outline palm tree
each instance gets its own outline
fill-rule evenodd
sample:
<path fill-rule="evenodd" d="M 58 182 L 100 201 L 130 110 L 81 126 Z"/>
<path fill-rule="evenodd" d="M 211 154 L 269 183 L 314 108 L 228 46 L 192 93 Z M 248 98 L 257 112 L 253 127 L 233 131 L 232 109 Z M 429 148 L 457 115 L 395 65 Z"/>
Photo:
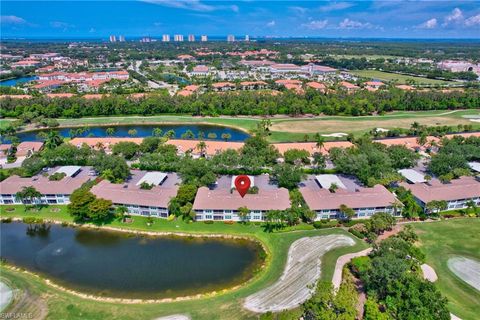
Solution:
<path fill-rule="evenodd" d="M 17 192 L 15 196 L 15 197 L 23 203 L 27 204 L 28 203 L 35 203 L 38 201 L 35 201 L 41 198 L 42 194 L 32 186 L 24 186 L 21 191 Z"/>
<path fill-rule="evenodd" d="M 200 151 L 200 155 L 203 156 L 204 156 L 207 148 L 207 144 L 203 141 L 201 141 L 197 144 L 196 148 Z"/>
<path fill-rule="evenodd" d="M 95 145 L 95 148 L 98 150 L 104 150 L 105 147 L 103 143 L 99 141 L 99 143 L 98 141 Z"/>
<path fill-rule="evenodd" d="M 330 188 L 329 186 L 329 190 L 331 193 L 335 193 L 338 188 L 338 185 L 335 183 L 331 183 Z"/>
<path fill-rule="evenodd" d="M 207 137 L 209 138 L 207 139 L 212 139 L 212 140 L 217 138 L 217 134 L 215 133 L 208 133 Z"/>
<path fill-rule="evenodd" d="M 226 141 L 227 141 L 231 138 L 231 134 L 227 133 L 223 133 L 221 136 L 222 139 Z"/>
<path fill-rule="evenodd" d="M 111 127 L 110 127 L 106 129 L 106 134 L 109 136 L 113 136 L 115 132 L 115 128 Z"/>
<path fill-rule="evenodd" d="M 249 216 L 250 212 L 250 211 L 247 207 L 243 206 L 243 207 L 238 208 L 238 215 L 241 219 L 243 221 L 248 221 Z"/>
<path fill-rule="evenodd" d="M 354 210 L 346 205 L 345 204 L 341 204 L 339 208 L 339 210 L 343 215 L 343 216 L 347 221 L 351 220 L 351 219 L 355 214 Z"/>
<path fill-rule="evenodd" d="M 319 150 L 317 151 L 321 151 L 324 146 L 325 142 L 325 138 L 318 134 L 317 133 L 315 137 L 316 139 L 316 148 Z"/>
<path fill-rule="evenodd" d="M 394 201 L 390 204 L 393 210 L 393 215 L 396 216 L 397 216 L 398 210 L 403 207 L 402 203 L 397 200 Z"/>
<path fill-rule="evenodd" d="M 159 137 L 162 136 L 163 132 L 162 129 L 158 128 L 154 128 L 152 131 L 152 135 L 155 137 Z"/>
<path fill-rule="evenodd" d="M 174 138 L 175 138 L 176 133 L 175 132 L 174 130 L 170 130 L 166 132 L 164 136 L 165 137 L 169 139 Z"/>
<path fill-rule="evenodd" d="M 50 131 L 47 135 L 45 142 L 45 147 L 48 149 L 53 149 L 63 143 L 63 140 L 59 133 L 55 131 Z"/>

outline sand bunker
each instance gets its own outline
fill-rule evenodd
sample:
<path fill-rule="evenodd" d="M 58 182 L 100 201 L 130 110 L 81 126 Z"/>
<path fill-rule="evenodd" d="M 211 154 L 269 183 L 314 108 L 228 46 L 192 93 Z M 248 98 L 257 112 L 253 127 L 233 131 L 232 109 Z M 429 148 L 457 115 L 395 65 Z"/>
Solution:
<path fill-rule="evenodd" d="M 190 320 L 191 318 L 189 316 L 181 314 L 174 314 L 176 315 L 171 315 L 157 318 L 154 320 Z"/>
<path fill-rule="evenodd" d="M 348 135 L 349 134 L 345 133 L 340 132 L 340 133 L 324 134 L 323 134 L 320 136 L 327 137 L 334 137 L 341 138 Z"/>
<path fill-rule="evenodd" d="M 435 271 L 432 267 L 427 264 L 423 264 L 420 266 L 423 274 L 424 279 L 430 281 L 430 282 L 434 282 L 438 280 L 438 277 Z"/>
<path fill-rule="evenodd" d="M 297 307 L 306 300 L 311 297 L 316 283 L 320 276 L 321 268 L 321 258 L 327 252 L 335 248 L 346 246 L 353 246 L 355 243 L 353 239 L 347 236 L 341 235 L 326 235 L 328 236 L 305 237 L 295 241 L 291 246 L 288 253 L 288 257 L 284 272 L 278 281 L 272 285 L 258 292 L 247 297 L 243 307 L 255 312 L 262 313 L 270 311 L 276 312 Z"/>
<path fill-rule="evenodd" d="M 480 291 L 480 262 L 475 260 L 463 257 L 455 257 L 449 259 L 447 263 L 449 269 L 457 276 L 468 284 L 475 288 L 476 290 Z"/>

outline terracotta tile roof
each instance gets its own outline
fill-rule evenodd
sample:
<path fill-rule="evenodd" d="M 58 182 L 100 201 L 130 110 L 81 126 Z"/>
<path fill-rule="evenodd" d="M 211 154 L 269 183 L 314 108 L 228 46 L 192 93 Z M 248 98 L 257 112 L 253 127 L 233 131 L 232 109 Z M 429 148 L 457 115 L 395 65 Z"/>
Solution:
<path fill-rule="evenodd" d="M 184 89 L 184 90 L 191 91 L 193 92 L 198 90 L 201 87 L 197 85 L 187 85 Z"/>
<path fill-rule="evenodd" d="M 92 148 L 97 148 L 97 145 L 100 144 L 106 149 L 110 149 L 113 145 L 119 142 L 133 142 L 139 144 L 143 141 L 143 138 L 120 137 L 105 137 L 101 138 L 89 137 L 81 138 L 83 137 L 77 137 L 70 140 L 69 139 L 69 143 L 75 146 L 80 147 L 85 144 Z"/>
<path fill-rule="evenodd" d="M 16 155 L 19 156 L 26 156 L 31 152 L 37 152 L 42 148 L 43 144 L 43 142 L 29 141 L 23 141 L 25 142 L 21 142 L 17 147 L 17 150 Z"/>
<path fill-rule="evenodd" d="M 184 96 L 185 97 L 190 96 L 194 93 L 193 91 L 185 90 L 181 90 L 176 93 L 176 94 L 180 96 Z"/>
<path fill-rule="evenodd" d="M 314 89 L 319 90 L 326 90 L 326 86 L 322 83 L 314 82 L 309 82 L 305 84 L 307 85 L 305 86 L 307 86 Z"/>
<path fill-rule="evenodd" d="M 0 187 L 2 194 L 15 194 L 20 191 L 26 186 L 32 186 L 43 194 L 70 194 L 92 178 L 92 177 L 88 175 L 90 168 L 86 167 L 82 167 L 82 171 L 74 177 L 69 177 L 67 176 L 58 181 L 51 181 L 46 177 L 39 175 L 29 178 L 23 178 L 15 175 L 11 176 L 0 183 Z M 50 172 L 50 174 L 55 172 L 58 167 Z"/>
<path fill-rule="evenodd" d="M 282 79 L 278 80 L 276 80 L 275 83 L 281 85 L 293 84 L 294 85 L 301 85 L 302 83 L 302 81 L 298 80 Z"/>
<path fill-rule="evenodd" d="M 215 88 L 231 87 L 235 87 L 235 84 L 230 82 L 216 82 L 218 83 L 214 83 L 211 85 Z"/>
<path fill-rule="evenodd" d="M 198 189 L 193 206 L 193 210 L 236 210 L 241 207 L 246 207 L 251 210 L 260 210 L 264 211 L 271 210 L 285 210 L 290 207 L 290 203 L 288 190 L 284 188 L 279 188 L 275 190 L 267 190 L 259 188 L 258 194 L 246 194 L 244 198 L 241 197 L 238 192 L 234 191 L 232 192 L 227 188 L 223 188 L 211 190 L 205 186 Z"/>
<path fill-rule="evenodd" d="M 410 91 L 410 90 L 414 90 L 415 88 L 413 86 L 407 85 L 396 85 L 396 88 L 403 90 Z"/>
<path fill-rule="evenodd" d="M 353 209 L 362 208 L 389 207 L 393 202 L 397 201 L 395 195 L 391 193 L 382 185 L 376 185 L 372 188 L 358 188 L 357 191 L 352 191 L 338 188 L 335 193 L 331 193 L 328 189 L 321 188 L 317 185 L 311 184 L 306 186 L 301 186 L 300 191 L 307 204 L 311 210 L 327 210 L 338 209 L 343 204 Z"/>
<path fill-rule="evenodd" d="M 480 197 L 480 183 L 473 177 L 461 177 L 461 178 L 452 180 L 448 183 L 444 184 L 437 180 L 432 180 L 430 184 L 424 183 L 411 184 L 405 183 L 401 183 L 400 185 L 411 191 L 414 196 L 419 199 L 425 204 L 434 200 L 443 200 L 447 201 Z"/>
<path fill-rule="evenodd" d="M 209 68 L 207 66 L 203 65 L 198 65 L 193 68 L 193 72 L 208 72 L 209 70 Z"/>
<path fill-rule="evenodd" d="M 340 82 L 340 86 L 341 86 L 347 89 L 359 89 L 359 87 L 351 83 L 345 81 L 341 81 L 343 82 Z"/>
<path fill-rule="evenodd" d="M 383 82 L 377 81 L 369 81 L 364 83 L 368 86 L 375 87 L 383 86 L 384 84 Z"/>
<path fill-rule="evenodd" d="M 97 99 L 102 99 L 103 97 L 107 97 L 110 95 L 108 94 L 85 94 L 83 97 L 83 98 L 88 100 Z"/>
<path fill-rule="evenodd" d="M 245 65 L 252 66 L 262 66 L 275 65 L 275 62 L 270 61 L 266 60 L 244 60 L 240 61 L 240 63 Z"/>
<path fill-rule="evenodd" d="M 149 190 L 144 190 L 135 184 L 143 177 L 146 172 L 135 170 L 131 170 L 132 175 L 131 179 L 124 183 L 118 184 L 113 184 L 106 180 L 102 181 L 91 189 L 91 192 L 100 198 L 110 200 L 114 203 L 119 204 L 126 204 L 144 206 L 151 206 L 163 208 L 168 208 L 168 204 L 171 198 L 176 196 L 178 188 L 177 185 L 162 186 L 164 185 L 155 186 Z M 172 173 L 166 179 L 172 179 Z"/>
<path fill-rule="evenodd" d="M 49 98 L 69 98 L 75 96 L 75 94 L 71 93 L 49 93 L 45 95 Z"/>
<path fill-rule="evenodd" d="M 214 141 L 205 141 L 206 146 L 206 151 L 207 155 L 214 155 L 218 153 L 229 149 L 238 150 L 245 144 L 242 142 L 236 142 Z M 177 147 L 178 151 L 183 153 L 189 150 L 192 150 L 192 153 L 197 154 L 200 152 L 197 147 L 199 140 L 188 140 L 174 139 L 170 139 L 165 143 L 174 145 Z"/>
<path fill-rule="evenodd" d="M 178 55 L 177 58 L 181 60 L 189 60 L 194 59 L 194 57 L 190 55 L 186 54 L 180 54 L 182 55 Z"/>
<path fill-rule="evenodd" d="M 314 142 L 301 142 L 297 143 L 281 143 L 273 144 L 282 155 L 287 151 L 291 149 L 297 149 L 304 150 L 308 151 L 311 155 L 319 151 Z M 329 142 L 325 142 L 321 150 L 321 154 L 328 154 L 330 149 L 336 147 L 341 148 L 345 148 L 353 146 L 353 144 L 347 141 L 333 141 Z"/>
<path fill-rule="evenodd" d="M 33 88 L 40 89 L 44 88 L 60 86 L 60 85 L 64 84 L 64 82 L 59 80 L 42 80 L 44 81 L 39 81 L 37 84 L 33 85 Z"/>

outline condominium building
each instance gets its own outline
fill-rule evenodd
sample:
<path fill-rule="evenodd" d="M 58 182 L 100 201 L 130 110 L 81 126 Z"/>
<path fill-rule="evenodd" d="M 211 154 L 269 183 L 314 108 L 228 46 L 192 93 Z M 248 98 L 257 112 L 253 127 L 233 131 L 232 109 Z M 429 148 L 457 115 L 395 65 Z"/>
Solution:
<path fill-rule="evenodd" d="M 344 206 L 353 209 L 354 213 L 353 218 L 369 218 L 375 213 L 382 212 L 386 212 L 396 216 L 401 216 L 401 210 L 400 203 L 394 194 L 390 192 L 382 185 L 376 185 L 371 188 L 360 187 L 350 180 L 346 179 L 342 179 L 336 175 L 324 174 L 326 175 L 309 176 L 307 180 L 302 182 L 300 189 L 307 206 L 317 214 L 317 220 L 322 219 L 339 219 L 346 218 L 340 208 Z"/>
<path fill-rule="evenodd" d="M 169 34 L 166 34 L 162 35 L 162 42 L 170 42 L 170 36 Z"/>
<path fill-rule="evenodd" d="M 124 35 L 120 35 L 119 38 L 119 42 L 125 42 L 125 36 Z"/>
<path fill-rule="evenodd" d="M 454 179 L 447 183 L 443 183 L 436 179 L 434 179 L 428 182 L 406 183 L 400 183 L 401 186 L 411 191 L 416 200 L 422 208 L 426 211 L 429 203 L 433 201 L 447 201 L 447 210 L 463 209 L 468 207 L 469 202 L 473 201 L 476 205 L 480 205 L 480 182 L 474 177 L 466 176 L 458 179 Z"/>
<path fill-rule="evenodd" d="M 228 35 L 227 38 L 227 42 L 234 42 L 235 40 L 235 36 L 233 35 Z"/>
<path fill-rule="evenodd" d="M 188 36 L 188 41 L 191 42 L 195 42 L 195 35 L 191 34 L 189 35 Z"/>
<path fill-rule="evenodd" d="M 207 42 L 208 40 L 208 36 L 206 35 L 201 35 L 201 41 L 203 42 Z"/>
<path fill-rule="evenodd" d="M 29 178 L 25 178 L 14 175 L 9 177 L 0 183 L 1 194 L 0 197 L 0 204 L 29 204 L 33 203 L 40 204 L 66 204 L 70 203 L 70 195 L 88 181 L 95 178 L 96 174 L 90 167 L 70 166 L 63 166 L 50 169 L 47 168 L 42 171 L 42 173 Z M 17 198 L 16 194 L 21 191 L 25 187 L 34 187 L 42 196 L 37 199 L 23 199 Z M 56 174 L 54 179 L 51 175 Z"/>
<path fill-rule="evenodd" d="M 114 35 L 110 35 L 109 40 L 109 41 L 113 43 L 114 42 L 116 42 L 116 36 Z"/>
<path fill-rule="evenodd" d="M 248 42 L 250 41 L 250 39 L 249 35 L 245 35 L 245 41 Z"/>
<path fill-rule="evenodd" d="M 255 193 L 248 193 L 242 198 L 235 188 L 234 183 L 236 176 L 223 176 L 219 178 L 214 186 L 199 188 L 193 206 L 197 221 L 213 220 L 238 221 L 246 220 L 255 221 L 265 221 L 268 210 L 287 210 L 291 205 L 288 190 L 270 183 L 268 174 L 259 176 L 250 176 L 251 188 L 255 186 L 259 190 Z M 249 212 L 245 218 L 240 217 L 238 209 L 243 207 L 247 208 Z"/>
<path fill-rule="evenodd" d="M 182 35 L 176 34 L 178 35 L 174 35 L 174 41 L 177 42 L 183 42 L 184 40 L 184 36 Z"/>
<path fill-rule="evenodd" d="M 168 210 L 168 206 L 170 199 L 176 196 L 180 180 L 176 173 L 167 173 L 152 171 L 149 172 L 137 170 L 132 170 L 130 178 L 125 182 L 121 184 L 115 184 L 105 180 L 92 187 L 91 192 L 99 198 L 111 200 L 114 206 L 122 206 L 127 208 L 129 214 L 134 215 L 151 216 L 163 218 L 167 218 L 169 214 Z"/>

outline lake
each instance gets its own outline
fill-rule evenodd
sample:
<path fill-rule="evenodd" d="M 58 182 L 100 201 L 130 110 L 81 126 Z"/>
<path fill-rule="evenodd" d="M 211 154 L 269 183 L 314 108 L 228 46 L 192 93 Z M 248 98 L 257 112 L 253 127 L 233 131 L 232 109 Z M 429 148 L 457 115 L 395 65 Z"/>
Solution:
<path fill-rule="evenodd" d="M 151 237 L 117 232 L 103 231 L 46 224 L 30 226 L 21 222 L 0 223 L 1 235 L 1 257 L 13 264 L 44 276 L 65 287 L 85 293 L 108 297 L 153 299 L 183 296 L 209 292 L 241 284 L 251 278 L 254 272 L 261 265 L 260 253 L 264 251 L 259 244 L 249 240 L 187 237 Z"/>
<path fill-rule="evenodd" d="M 175 130 L 175 138 L 181 138 L 182 134 L 189 130 L 193 132 L 197 139 L 200 132 L 203 132 L 206 140 L 222 140 L 221 135 L 225 133 L 231 135 L 230 141 L 243 141 L 250 136 L 249 134 L 240 130 L 232 128 L 212 125 L 172 125 L 161 124 L 157 125 L 129 125 L 109 126 L 116 129 L 112 137 L 132 137 L 129 133 L 129 130 L 136 130 L 136 134 L 134 137 L 145 137 L 152 136 L 153 130 L 155 128 L 160 128 L 164 134 L 170 130 Z M 67 128 L 53 129 L 59 132 L 62 137 L 71 137 L 72 131 L 78 131 L 73 136 L 84 137 L 106 137 L 110 136 L 106 133 L 107 127 L 103 126 L 91 126 L 93 127 L 75 128 Z M 17 134 L 21 141 L 38 141 L 43 139 L 37 134 L 43 131 L 45 132 L 50 130 L 41 129 L 43 130 L 37 130 L 25 132 L 21 132 Z M 216 138 L 208 139 L 208 133 L 214 133 Z M 79 129 L 84 130 L 82 133 Z"/>
<path fill-rule="evenodd" d="M 17 85 L 20 84 L 35 80 L 38 78 L 35 76 L 26 76 L 28 77 L 23 77 L 12 79 L 11 79 L 0 81 L 0 86 L 5 86 L 12 87 Z"/>

